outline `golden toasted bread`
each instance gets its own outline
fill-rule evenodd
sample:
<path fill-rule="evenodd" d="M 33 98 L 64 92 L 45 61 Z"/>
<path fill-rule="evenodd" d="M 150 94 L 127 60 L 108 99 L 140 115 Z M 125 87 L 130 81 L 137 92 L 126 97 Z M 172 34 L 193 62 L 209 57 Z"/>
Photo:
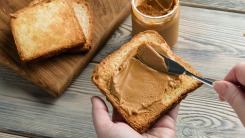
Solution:
<path fill-rule="evenodd" d="M 75 53 L 86 52 L 90 50 L 92 43 L 92 35 L 94 30 L 93 25 L 93 13 L 91 8 L 89 4 L 89 3 L 84 0 L 66 0 L 72 3 L 71 4 L 74 10 L 76 16 L 82 29 L 85 36 L 86 41 L 84 45 L 81 47 L 71 50 L 72 53 Z M 45 0 L 35 0 L 30 3 L 29 2 L 29 6 L 32 6 Z"/>
<path fill-rule="evenodd" d="M 70 3 L 65 0 L 44 0 L 40 2 L 33 5 L 20 10 L 15 13 L 11 15 L 11 24 L 12 32 L 14 37 L 18 52 L 22 61 L 27 62 L 39 59 L 46 58 L 51 56 L 56 55 L 65 51 L 77 48 L 83 46 L 85 42 L 85 37 L 81 27 L 75 15 L 75 13 Z"/>
<path fill-rule="evenodd" d="M 145 43 L 153 43 L 155 44 L 154 48 L 161 52 L 165 54 L 167 53 L 167 56 L 182 65 L 189 71 L 196 75 L 201 76 L 191 66 L 182 59 L 175 54 L 170 48 L 165 41 L 157 32 L 148 30 L 137 35 L 119 49 L 112 54 L 107 57 L 99 64 L 97 66 L 93 72 L 92 77 L 92 81 L 106 97 L 107 99 L 118 111 L 130 126 L 140 133 L 144 132 L 163 114 L 164 114 L 171 109 L 183 99 L 191 92 L 200 87 L 202 83 L 186 75 L 180 75 L 176 77 L 179 79 L 179 84 L 170 89 L 164 90 L 160 89 L 158 93 L 160 93 L 162 99 L 158 102 L 154 102 L 147 108 L 142 113 L 130 112 L 125 109 L 123 104 L 113 91 L 112 92 L 111 82 L 116 72 L 120 72 L 128 60 L 135 56 L 138 47 Z M 152 89 L 150 88 L 145 91 L 151 94 Z M 136 92 L 138 96 L 144 92 Z M 151 84 L 161 83 L 163 82 L 155 82 Z M 146 102 L 152 102 L 147 100 L 149 99 L 146 99 Z M 134 62 L 138 61 L 134 58 Z M 128 102 L 127 100 L 123 102 Z M 131 103 L 126 103 L 129 105 Z"/>

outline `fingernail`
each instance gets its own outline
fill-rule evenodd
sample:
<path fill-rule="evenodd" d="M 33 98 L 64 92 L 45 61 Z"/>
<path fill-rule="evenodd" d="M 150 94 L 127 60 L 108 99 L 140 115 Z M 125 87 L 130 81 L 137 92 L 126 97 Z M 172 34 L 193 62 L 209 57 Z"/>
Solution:
<path fill-rule="evenodd" d="M 224 95 L 226 88 L 224 83 L 222 82 L 217 82 L 219 81 L 213 83 L 214 88 L 221 97 L 224 97 Z"/>

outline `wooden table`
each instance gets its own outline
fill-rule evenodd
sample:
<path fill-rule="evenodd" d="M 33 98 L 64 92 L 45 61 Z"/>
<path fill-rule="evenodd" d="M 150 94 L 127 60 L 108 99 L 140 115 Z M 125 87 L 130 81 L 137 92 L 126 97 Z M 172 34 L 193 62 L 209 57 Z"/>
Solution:
<path fill-rule="evenodd" d="M 91 106 L 90 97 L 96 95 L 105 98 L 91 82 L 91 74 L 96 65 L 109 54 L 117 49 L 131 38 L 131 17 L 129 16 L 119 28 L 114 33 L 109 40 L 81 74 L 77 78 L 62 96 L 58 98 L 53 98 L 31 83 L 25 80 L 4 66 L 0 65 L 0 137 L 14 138 L 31 137 L 75 138 L 86 137 L 97 137 L 93 125 L 91 115 Z M 198 0 L 181 0 L 180 32 L 177 44 L 173 48 L 174 52 L 189 63 L 204 76 L 218 80 L 223 78 L 231 68 L 237 63 L 245 60 L 245 37 L 242 36 L 245 32 L 245 3 L 241 0 L 208 0 L 204 1 Z M 182 102 L 178 117 L 177 126 L 177 137 L 245 137 L 244 128 L 237 117 L 233 110 L 228 104 L 219 102 L 216 92 L 211 88 L 204 85 L 191 94 Z M 106 103 L 111 108 L 110 104 Z"/>

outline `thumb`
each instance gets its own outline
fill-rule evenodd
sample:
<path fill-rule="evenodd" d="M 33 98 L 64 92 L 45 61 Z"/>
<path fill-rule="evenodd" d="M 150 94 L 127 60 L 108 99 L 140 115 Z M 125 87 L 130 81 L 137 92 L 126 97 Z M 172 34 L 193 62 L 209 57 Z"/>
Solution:
<path fill-rule="evenodd" d="M 93 121 L 96 131 L 97 135 L 101 137 L 102 137 L 107 134 L 107 129 L 112 123 L 112 122 L 109 115 L 108 110 L 108 109 L 105 103 L 101 98 L 95 96 L 91 98 L 92 106 L 92 113 Z"/>
<path fill-rule="evenodd" d="M 215 81 L 213 87 L 214 85 L 214 89 L 216 90 L 220 97 L 221 97 L 230 104 L 240 119 L 243 124 L 244 126 L 245 124 L 245 110 L 243 108 L 245 104 L 245 92 L 244 92 L 237 86 L 230 82 L 226 81 Z"/>

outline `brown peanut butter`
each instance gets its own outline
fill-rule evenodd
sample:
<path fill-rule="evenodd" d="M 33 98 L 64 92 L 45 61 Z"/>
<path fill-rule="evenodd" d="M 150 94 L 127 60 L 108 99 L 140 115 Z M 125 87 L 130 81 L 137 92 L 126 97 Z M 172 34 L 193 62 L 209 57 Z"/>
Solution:
<path fill-rule="evenodd" d="M 135 35 L 146 30 L 153 30 L 157 31 L 160 35 L 162 35 L 168 44 L 168 45 L 172 47 L 177 41 L 178 37 L 179 25 L 179 21 L 180 9 L 178 0 L 133 0 L 132 5 L 132 15 L 131 13 L 132 19 L 132 27 L 133 35 Z"/>
<path fill-rule="evenodd" d="M 167 72 L 168 70 L 168 69 L 165 62 L 164 58 L 159 55 L 151 45 L 156 45 L 153 43 L 143 43 L 138 49 L 136 55 L 137 58 L 142 62 L 152 68 L 162 72 Z"/>
<path fill-rule="evenodd" d="M 137 8 L 141 13 L 152 16 L 161 16 L 166 14 L 170 11 L 172 10 L 173 6 L 174 5 L 173 0 L 142 0 L 142 1 L 137 7 Z"/>
<path fill-rule="evenodd" d="M 119 102 L 119 106 L 121 106 L 129 115 L 150 112 L 150 106 L 157 104 L 158 105 L 165 102 L 164 99 L 166 93 L 180 85 L 180 81 L 179 76 L 165 73 L 166 72 L 161 72 L 150 67 L 146 65 L 139 60 L 134 57 L 130 57 L 124 64 L 120 71 L 115 72 L 110 83 L 112 94 L 117 98 Z M 143 52 L 144 56 L 157 56 L 155 55 L 147 55 L 150 53 Z M 146 45 L 142 45 L 144 50 L 145 46 Z M 154 59 L 155 58 L 150 58 L 147 60 Z M 154 62 L 156 61 L 151 61 Z"/>

